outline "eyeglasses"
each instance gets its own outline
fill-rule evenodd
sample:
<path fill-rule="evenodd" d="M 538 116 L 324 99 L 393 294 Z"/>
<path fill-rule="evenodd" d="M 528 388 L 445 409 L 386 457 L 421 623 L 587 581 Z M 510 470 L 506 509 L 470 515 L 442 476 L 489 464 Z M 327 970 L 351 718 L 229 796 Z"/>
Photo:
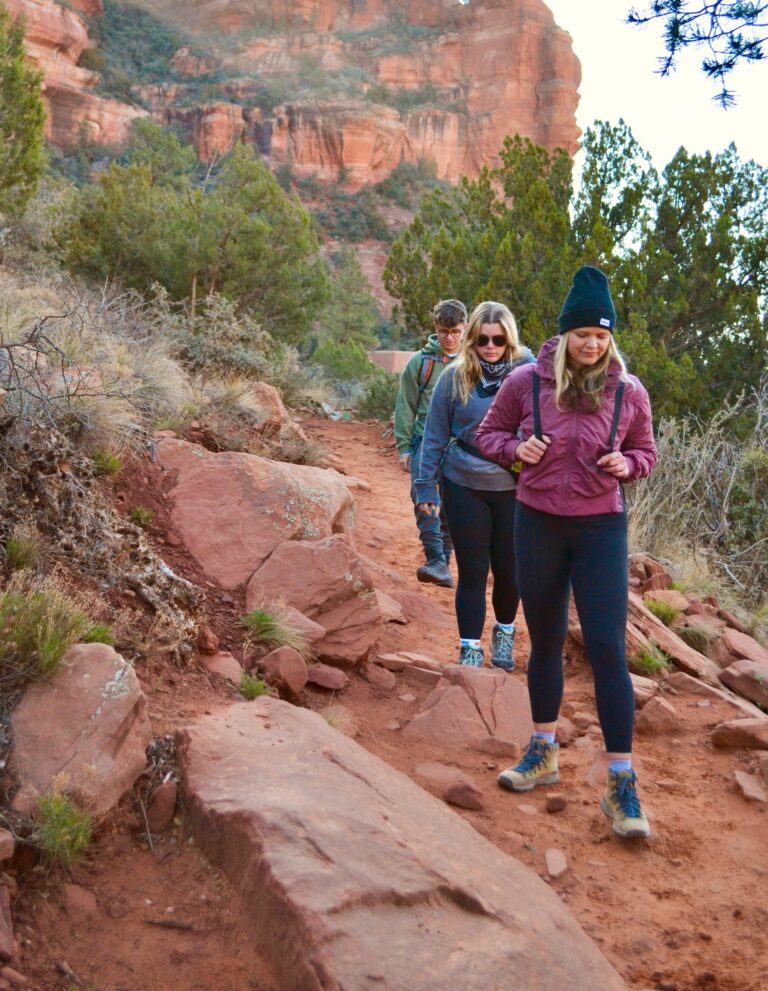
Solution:
<path fill-rule="evenodd" d="M 441 328 L 436 331 L 439 336 L 460 336 L 463 332 L 463 328 L 459 327 L 449 329 Z"/>
<path fill-rule="evenodd" d="M 483 335 L 479 335 L 476 340 L 476 345 L 479 347 L 483 347 L 487 346 L 491 343 L 497 347 L 505 346 L 508 343 L 507 338 L 503 335 L 494 335 L 490 336 Z"/>

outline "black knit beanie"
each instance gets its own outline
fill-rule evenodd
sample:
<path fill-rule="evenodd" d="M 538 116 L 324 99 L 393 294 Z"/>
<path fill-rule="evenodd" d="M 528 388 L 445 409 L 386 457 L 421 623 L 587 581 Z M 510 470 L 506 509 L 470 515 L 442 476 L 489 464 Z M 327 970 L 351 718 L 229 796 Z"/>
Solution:
<path fill-rule="evenodd" d="M 583 266 L 575 273 L 572 286 L 566 298 L 558 319 L 559 334 L 563 334 L 573 329 L 581 327 L 592 327 L 608 329 L 612 334 L 616 323 L 616 313 L 605 274 L 600 270 L 591 266 Z"/>

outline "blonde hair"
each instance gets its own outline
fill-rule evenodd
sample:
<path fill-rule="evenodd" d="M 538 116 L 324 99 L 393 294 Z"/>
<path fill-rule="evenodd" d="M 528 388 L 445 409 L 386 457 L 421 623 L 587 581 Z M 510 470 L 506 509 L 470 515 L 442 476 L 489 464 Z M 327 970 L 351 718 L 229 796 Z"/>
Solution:
<path fill-rule="evenodd" d="M 507 345 L 500 361 L 512 361 L 522 356 L 523 350 L 520 344 L 516 322 L 512 312 L 503 304 L 491 301 L 486 301 L 478 304 L 471 313 L 459 356 L 454 365 L 453 395 L 466 405 L 469 399 L 470 393 L 480 380 L 482 371 L 476 349 L 476 343 L 481 327 L 485 324 L 500 324 L 507 338 Z"/>
<path fill-rule="evenodd" d="M 605 353 L 594 365 L 587 367 L 572 367 L 568 361 L 567 340 L 569 332 L 561 334 L 554 358 L 555 384 L 555 403 L 559 409 L 574 408 L 580 404 L 582 396 L 588 398 L 590 411 L 595 412 L 601 407 L 608 369 L 611 362 L 616 361 L 620 367 L 620 380 L 627 381 L 628 374 L 625 362 L 616 345 L 612 334 Z"/>

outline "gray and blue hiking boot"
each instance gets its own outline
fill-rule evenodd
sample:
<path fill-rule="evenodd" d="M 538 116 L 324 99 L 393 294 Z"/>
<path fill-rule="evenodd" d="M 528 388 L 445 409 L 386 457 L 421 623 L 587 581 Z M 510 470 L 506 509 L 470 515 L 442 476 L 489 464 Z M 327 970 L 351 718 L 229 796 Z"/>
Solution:
<path fill-rule="evenodd" d="M 492 629 L 490 648 L 491 648 L 491 665 L 509 672 L 513 671 L 515 667 L 515 660 L 513 655 L 514 639 L 514 631 L 505 631 L 496 622 Z"/>
<path fill-rule="evenodd" d="M 459 665 L 481 668 L 484 666 L 484 653 L 482 647 L 478 646 L 467 646 L 461 645 L 458 661 Z"/>
<path fill-rule="evenodd" d="M 606 789 L 600 803 L 602 811 L 612 820 L 612 831 L 623 838 L 648 838 L 651 832 L 649 823 L 641 808 L 637 790 L 637 778 L 633 769 L 616 772 L 608 770 Z"/>
<path fill-rule="evenodd" d="M 417 581 L 424 583 L 432 583 L 440 586 L 449 588 L 453 587 L 453 580 L 447 562 L 444 557 L 436 557 L 430 559 L 424 564 L 419 567 L 416 572 Z"/>
<path fill-rule="evenodd" d="M 544 740 L 533 737 L 530 741 L 527 749 L 518 763 L 500 773 L 496 781 L 506 789 L 518 792 L 527 792 L 540 785 L 556 783 L 559 779 L 558 762 L 559 744 L 551 744 Z"/>

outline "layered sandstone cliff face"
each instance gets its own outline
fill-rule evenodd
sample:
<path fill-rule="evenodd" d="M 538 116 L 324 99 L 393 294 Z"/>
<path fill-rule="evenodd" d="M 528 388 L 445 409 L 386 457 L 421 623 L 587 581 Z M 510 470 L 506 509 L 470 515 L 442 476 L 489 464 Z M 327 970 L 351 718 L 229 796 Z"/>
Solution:
<path fill-rule="evenodd" d="M 43 96 L 47 113 L 46 137 L 55 144 L 65 147 L 83 140 L 101 144 L 120 144 L 127 139 L 132 119 L 148 114 L 145 110 L 96 95 L 92 89 L 99 79 L 95 74 L 78 66 L 81 55 L 90 44 L 85 23 L 77 13 L 51 0 L 5 0 L 6 7 L 13 15 L 23 17 L 26 24 L 26 41 L 30 59 L 43 72 Z M 101 0 L 71 0 L 70 6 L 85 13 L 97 15 L 102 11 Z"/>
<path fill-rule="evenodd" d="M 255 144 L 274 165 L 288 163 L 296 174 L 335 180 L 342 168 L 353 186 L 381 180 L 402 161 L 434 160 L 439 178 L 455 182 L 463 175 L 475 176 L 484 164 L 494 164 L 505 135 L 519 133 L 548 148 L 563 147 L 574 154 L 579 134 L 575 121 L 580 68 L 568 34 L 557 27 L 543 0 L 272 0 L 144 0 L 143 6 L 173 25 L 197 32 L 197 51 L 181 50 L 172 63 L 177 78 L 172 83 L 137 89 L 137 99 L 147 110 L 99 98 L 89 91 L 96 77 L 76 65 L 88 39 L 81 18 L 50 0 L 9 0 L 11 8 L 28 16 L 30 52 L 43 69 L 50 114 L 49 135 L 59 145 L 78 142 L 84 126 L 91 141 L 123 141 L 131 119 L 149 110 L 158 119 L 182 127 L 207 161 L 241 140 Z M 188 96 L 183 77 L 209 79 L 216 69 L 215 95 L 201 104 Z M 292 95 L 264 110 L 264 85 Z M 77 0 L 80 9 L 92 11 L 101 0 Z"/>

